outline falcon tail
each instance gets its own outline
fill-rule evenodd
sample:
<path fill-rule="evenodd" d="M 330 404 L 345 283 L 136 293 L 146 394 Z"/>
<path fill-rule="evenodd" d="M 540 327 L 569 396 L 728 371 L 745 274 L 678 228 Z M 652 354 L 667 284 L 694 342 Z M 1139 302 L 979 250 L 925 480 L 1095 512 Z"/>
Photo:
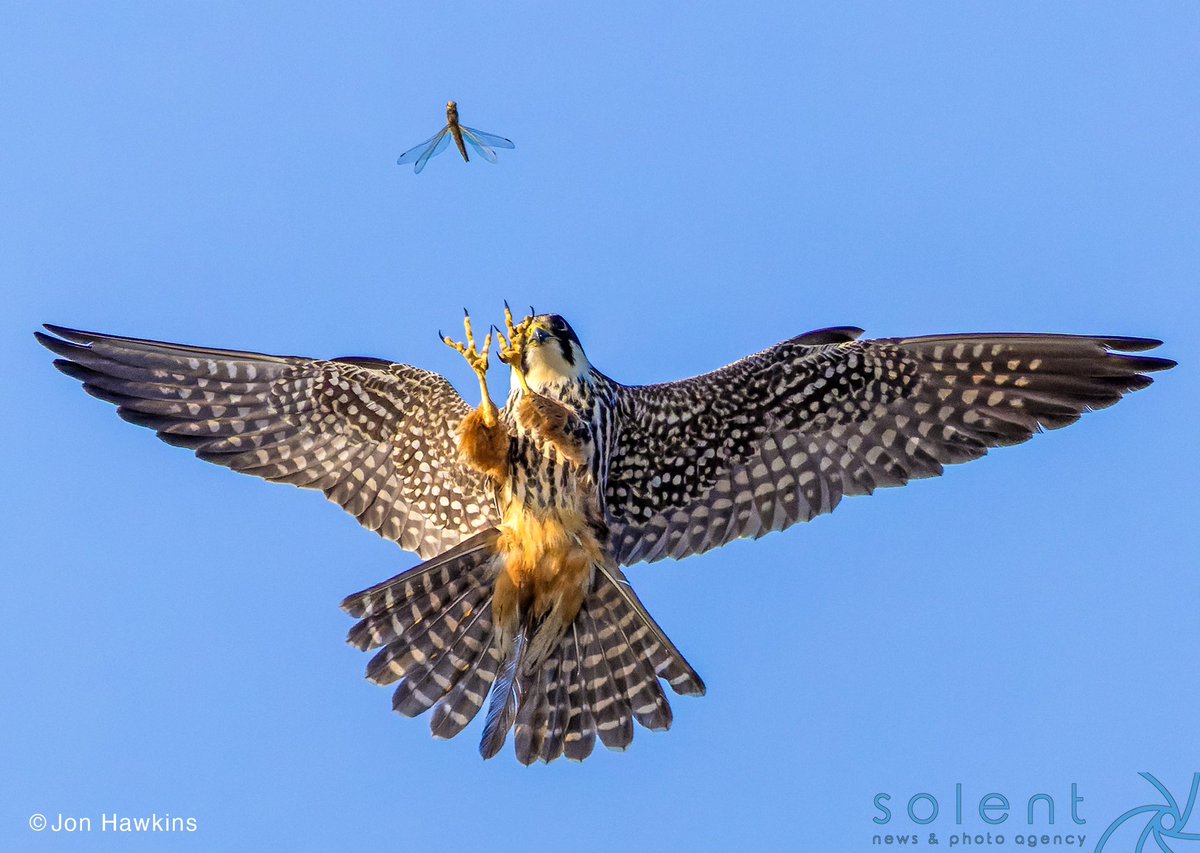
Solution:
<path fill-rule="evenodd" d="M 502 662 L 494 645 L 490 601 L 496 569 L 494 562 L 495 529 L 475 535 L 441 555 L 384 582 L 347 598 L 341 607 L 360 621 L 351 629 L 347 641 L 363 651 L 383 647 L 367 665 L 367 678 L 380 685 L 399 682 L 393 697 L 393 709 L 406 716 L 416 716 L 437 705 L 431 724 L 435 736 L 450 738 L 462 730 L 478 712 Z"/>
<path fill-rule="evenodd" d="M 517 758 L 525 765 L 539 759 L 548 762 L 562 755 L 580 762 L 592 752 L 597 738 L 610 749 L 626 749 L 633 737 L 633 720 L 652 730 L 665 730 L 672 722 L 671 709 L 658 679 L 662 678 L 680 695 L 702 695 L 703 682 L 642 606 L 618 568 L 597 567 L 592 587 L 576 619 L 541 661 L 529 660 L 525 634 L 502 650 L 492 621 L 491 600 L 499 563 L 496 553 L 497 532 L 491 529 L 470 538 L 444 554 L 369 589 L 348 597 L 341 606 L 359 621 L 350 632 L 348 642 L 363 650 L 381 648 L 367 667 L 367 678 L 378 684 L 397 684 L 392 707 L 407 717 L 432 709 L 431 728 L 435 737 L 452 738 L 472 722 L 492 690 L 480 751 L 488 759 L 500 751 L 513 728 Z"/>

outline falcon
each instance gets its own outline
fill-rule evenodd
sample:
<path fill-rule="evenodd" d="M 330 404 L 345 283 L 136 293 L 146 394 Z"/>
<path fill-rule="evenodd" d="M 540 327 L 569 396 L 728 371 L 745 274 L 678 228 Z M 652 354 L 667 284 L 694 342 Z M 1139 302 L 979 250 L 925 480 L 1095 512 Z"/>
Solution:
<path fill-rule="evenodd" d="M 342 602 L 356 620 L 348 642 L 375 653 L 365 673 L 375 684 L 394 684 L 393 709 L 409 717 L 428 711 L 434 736 L 453 738 L 487 705 L 480 749 L 486 759 L 499 753 L 511 731 L 518 760 L 586 759 L 597 742 L 620 751 L 632 743 L 634 722 L 654 731 L 669 729 L 673 717 L 662 682 L 681 695 L 701 695 L 705 684 L 640 602 L 621 567 L 702 553 L 738 538 L 761 536 L 833 510 L 842 498 L 941 474 L 944 466 L 982 457 L 990 448 L 1021 443 L 1042 429 L 1058 429 L 1151 383 L 1148 375 L 1175 362 L 1138 354 L 1162 343 L 1148 338 L 1026 334 L 977 334 L 859 340 L 862 330 L 845 326 L 808 332 L 710 373 L 666 384 L 629 387 L 593 368 L 573 327 L 555 313 L 529 316 L 516 324 L 506 306 L 503 331 L 495 329 L 499 357 L 510 369 L 511 390 L 502 409 L 491 400 L 487 383 L 492 330 L 478 348 L 468 315 L 464 342 L 442 339 L 463 355 L 480 382 L 481 404 L 472 409 L 443 376 L 375 358 L 310 359 L 196 347 L 47 326 L 37 340 L 60 357 L 54 364 L 130 421 L 210 462 L 265 479 L 321 491 L 369 528 L 425 561 Z"/>

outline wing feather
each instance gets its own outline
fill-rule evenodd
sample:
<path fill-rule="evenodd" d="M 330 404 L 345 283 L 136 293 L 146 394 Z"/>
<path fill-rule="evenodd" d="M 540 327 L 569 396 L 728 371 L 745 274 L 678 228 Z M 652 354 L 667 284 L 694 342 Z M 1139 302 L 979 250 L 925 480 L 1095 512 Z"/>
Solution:
<path fill-rule="evenodd" d="M 624 564 L 700 553 L 738 538 L 757 537 L 833 510 L 843 498 L 942 474 L 943 466 L 979 458 L 991 447 L 1021 443 L 1042 429 L 1056 429 L 1074 422 L 1083 412 L 1103 408 L 1152 382 L 1145 374 L 1174 366 L 1169 360 L 1123 353 L 1150 350 L 1161 342 L 1142 338 L 1009 334 L 956 335 L 859 341 L 860 328 L 842 327 L 807 333 L 708 374 L 668 384 L 631 387 L 601 377 L 617 400 L 617 435 L 605 487 L 617 558 Z"/>
<path fill-rule="evenodd" d="M 495 504 L 481 478 L 459 462 L 454 430 L 470 408 L 443 377 L 410 366 L 373 359 L 318 360 L 188 346 L 46 326 L 53 335 L 37 333 L 38 341 L 61 357 L 54 364 L 93 395 L 116 405 L 121 418 L 156 431 L 165 442 L 192 449 L 199 458 L 257 477 L 321 491 L 372 530 L 427 558 L 496 523 Z"/>

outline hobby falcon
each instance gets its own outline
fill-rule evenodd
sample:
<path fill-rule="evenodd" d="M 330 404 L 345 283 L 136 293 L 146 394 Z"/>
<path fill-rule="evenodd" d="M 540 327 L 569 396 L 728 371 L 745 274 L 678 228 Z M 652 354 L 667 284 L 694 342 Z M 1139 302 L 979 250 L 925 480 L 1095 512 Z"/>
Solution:
<path fill-rule="evenodd" d="M 210 462 L 266 479 L 321 491 L 363 524 L 426 561 L 342 602 L 356 620 L 348 640 L 362 650 L 379 649 L 366 668 L 369 680 L 395 686 L 393 708 L 409 717 L 430 710 L 433 735 L 453 738 L 488 704 L 480 752 L 495 756 L 512 730 L 519 761 L 587 758 L 598 739 L 611 749 L 630 745 L 634 721 L 651 730 L 667 729 L 673 717 L 660 678 L 679 694 L 702 695 L 704 683 L 638 600 L 621 566 L 701 553 L 736 539 L 763 535 L 832 510 L 842 498 L 941 474 L 944 465 L 980 458 L 992 447 L 1022 443 L 1041 429 L 1058 429 L 1151 383 L 1147 374 L 1174 366 L 1172 361 L 1137 354 L 1161 343 L 1146 338 L 1026 334 L 979 334 L 860 340 L 860 328 L 829 328 L 802 334 L 708 374 L 656 386 L 623 386 L 592 367 L 573 328 L 558 314 L 531 316 L 516 324 L 507 311 L 498 354 L 510 369 L 513 387 L 502 410 L 492 404 L 486 382 L 492 332 L 478 349 L 467 318 L 465 343 L 447 342 L 464 355 L 480 382 L 483 402 L 473 410 L 439 374 L 374 358 L 313 359 L 194 347 L 51 327 L 37 339 L 60 357 L 54 364 L 93 395 L 117 405 L 119 415 Z"/>

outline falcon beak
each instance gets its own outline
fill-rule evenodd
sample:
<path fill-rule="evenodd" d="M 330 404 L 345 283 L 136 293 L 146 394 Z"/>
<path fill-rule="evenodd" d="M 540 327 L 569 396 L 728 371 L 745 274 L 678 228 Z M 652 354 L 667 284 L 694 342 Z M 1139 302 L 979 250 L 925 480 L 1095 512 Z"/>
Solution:
<path fill-rule="evenodd" d="M 540 345 L 549 340 L 551 336 L 548 330 L 539 326 L 534 326 L 529 333 L 529 341 L 536 345 Z"/>

